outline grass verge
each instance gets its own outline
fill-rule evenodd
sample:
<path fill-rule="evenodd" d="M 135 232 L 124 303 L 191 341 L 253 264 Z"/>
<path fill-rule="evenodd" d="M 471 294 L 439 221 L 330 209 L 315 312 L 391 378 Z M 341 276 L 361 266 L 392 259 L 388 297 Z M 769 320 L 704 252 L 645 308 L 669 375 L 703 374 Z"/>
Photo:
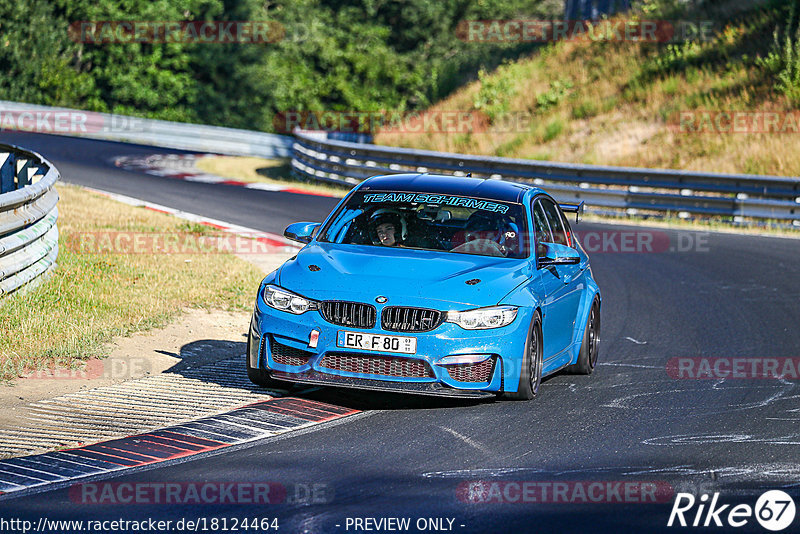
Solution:
<path fill-rule="evenodd" d="M 275 160 L 252 157 L 222 156 L 208 156 L 197 160 L 196 167 L 203 172 L 251 183 L 265 183 L 277 185 L 289 185 L 295 188 L 313 193 L 344 197 L 350 188 L 308 181 L 301 180 L 292 175 L 290 161 L 281 159 Z"/>
<path fill-rule="evenodd" d="M 229 253 L 178 253 L 154 252 L 123 254 L 95 247 L 91 248 L 77 246 L 85 236 L 110 235 L 120 232 L 127 236 L 154 235 L 190 242 L 202 234 L 213 237 L 213 229 L 183 221 L 168 215 L 126 205 L 76 187 L 62 184 L 57 187 L 60 195 L 58 227 L 60 232 L 58 266 L 51 279 L 33 290 L 11 295 L 0 301 L 0 380 L 9 381 L 32 370 L 79 367 L 87 358 L 104 356 L 104 345 L 113 338 L 166 325 L 186 308 L 246 310 L 252 308 L 255 289 L 263 275 L 257 268 Z"/>

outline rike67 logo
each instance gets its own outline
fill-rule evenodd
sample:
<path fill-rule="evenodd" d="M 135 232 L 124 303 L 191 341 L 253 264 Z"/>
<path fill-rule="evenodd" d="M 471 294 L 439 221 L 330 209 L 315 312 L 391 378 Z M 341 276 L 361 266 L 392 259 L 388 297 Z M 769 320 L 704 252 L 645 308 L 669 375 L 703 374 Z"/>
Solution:
<path fill-rule="evenodd" d="M 719 493 L 714 493 L 711 499 L 708 494 L 702 494 L 698 499 L 691 493 L 678 493 L 668 520 L 667 526 L 695 527 L 724 526 L 736 528 L 745 526 L 755 517 L 756 521 L 764 528 L 771 531 L 782 531 L 788 528 L 794 522 L 796 511 L 796 506 L 791 496 L 781 490 L 770 490 L 761 495 L 756 502 L 755 507 L 745 504 L 732 505 L 728 504 L 718 505 Z"/>

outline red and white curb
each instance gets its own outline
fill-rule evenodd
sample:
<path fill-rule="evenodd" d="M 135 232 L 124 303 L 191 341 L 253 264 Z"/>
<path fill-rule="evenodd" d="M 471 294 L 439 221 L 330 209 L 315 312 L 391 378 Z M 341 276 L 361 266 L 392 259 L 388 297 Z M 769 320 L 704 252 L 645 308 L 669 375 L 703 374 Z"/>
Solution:
<path fill-rule="evenodd" d="M 250 228 L 180 210 L 115 193 L 100 190 L 84 186 L 80 186 L 83 189 L 131 206 L 144 208 L 153 211 L 172 215 L 182 219 L 213 228 L 235 235 L 253 239 L 264 244 L 275 252 L 295 252 L 301 247 L 279 235 Z"/>
<path fill-rule="evenodd" d="M 244 187 L 250 189 L 329 197 L 336 198 L 334 195 L 288 185 L 255 182 L 245 182 L 203 172 L 197 169 L 195 165 L 197 160 L 207 157 L 214 157 L 214 154 L 152 154 L 145 156 L 119 156 L 111 160 L 113 165 L 124 170 L 139 172 L 152 175 L 187 181 Z"/>
<path fill-rule="evenodd" d="M 284 397 L 255 402 L 222 414 L 218 414 L 144 433 L 76 448 L 24 457 L 0 460 L 0 499 L 14 495 L 64 487 L 73 481 L 99 477 L 129 469 L 141 468 L 155 464 L 174 461 L 210 452 L 233 447 L 358 414 L 358 410 L 300 398 Z"/>

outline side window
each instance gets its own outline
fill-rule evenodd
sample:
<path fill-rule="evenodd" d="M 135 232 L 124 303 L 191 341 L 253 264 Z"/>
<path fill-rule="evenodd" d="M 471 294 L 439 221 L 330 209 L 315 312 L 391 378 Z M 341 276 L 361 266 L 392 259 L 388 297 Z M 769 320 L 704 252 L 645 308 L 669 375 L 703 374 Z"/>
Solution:
<path fill-rule="evenodd" d="M 552 230 L 554 243 L 569 246 L 570 242 L 562 219 L 558 207 L 550 200 L 546 198 L 543 198 L 539 201 L 543 208 L 548 222 Z"/>
<path fill-rule="evenodd" d="M 552 236 L 549 225 L 548 225 L 545 213 L 539 201 L 538 200 L 533 202 L 533 216 L 535 240 L 536 244 L 536 253 L 538 258 L 545 254 L 546 248 L 541 244 L 547 242 L 552 242 Z"/>
<path fill-rule="evenodd" d="M 568 246 L 575 247 L 575 245 L 572 230 L 568 218 L 564 212 L 559 209 L 564 226 L 568 242 Z"/>

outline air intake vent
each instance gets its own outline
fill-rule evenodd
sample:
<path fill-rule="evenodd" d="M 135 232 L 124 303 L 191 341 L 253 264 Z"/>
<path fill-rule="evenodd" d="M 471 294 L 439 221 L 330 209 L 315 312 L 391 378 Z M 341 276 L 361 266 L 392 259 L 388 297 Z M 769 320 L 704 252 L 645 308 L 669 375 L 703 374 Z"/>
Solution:
<path fill-rule="evenodd" d="M 272 359 L 277 363 L 290 366 L 301 366 L 307 364 L 309 359 L 313 354 L 313 353 L 282 344 L 276 341 L 274 337 L 270 336 L 270 344 Z"/>
<path fill-rule="evenodd" d="M 423 360 L 394 357 L 360 354 L 362 353 L 332 352 L 325 355 L 318 366 L 328 369 L 360 374 L 410 378 L 434 378 L 435 376 L 429 365 Z"/>
<path fill-rule="evenodd" d="M 475 364 L 466 364 L 450 365 L 446 367 L 449 374 L 452 379 L 462 382 L 489 382 L 494 366 L 494 358 L 488 358 L 482 362 Z"/>

